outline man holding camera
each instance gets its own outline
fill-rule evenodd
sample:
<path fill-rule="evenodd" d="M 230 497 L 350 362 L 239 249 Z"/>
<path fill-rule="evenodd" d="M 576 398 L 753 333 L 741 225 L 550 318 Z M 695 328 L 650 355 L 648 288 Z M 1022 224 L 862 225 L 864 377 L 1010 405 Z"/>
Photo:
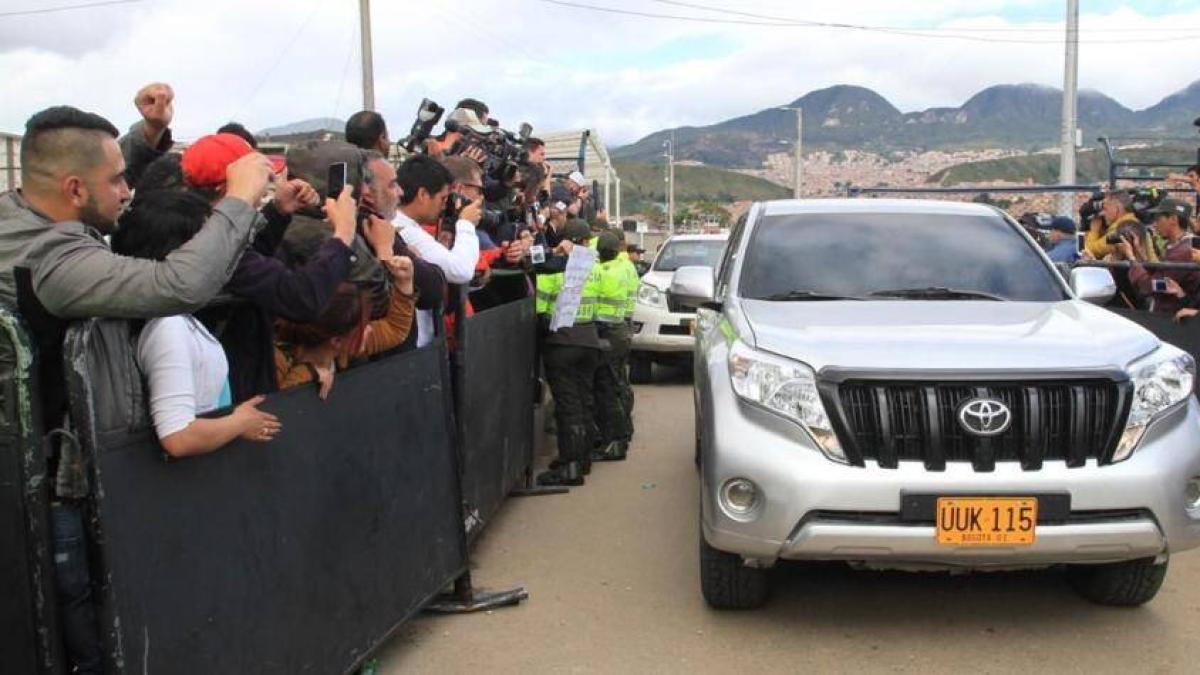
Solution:
<path fill-rule="evenodd" d="M 1103 225 L 1098 220 L 1094 220 L 1086 237 L 1086 251 L 1099 260 L 1113 253 L 1121 231 L 1126 226 L 1140 227 L 1140 223 L 1132 210 L 1132 197 L 1127 191 L 1111 191 L 1105 195 L 1102 203 Z"/>
<path fill-rule="evenodd" d="M 1150 311 L 1174 314 L 1181 308 L 1187 298 L 1195 296 L 1200 287 L 1200 273 L 1192 271 L 1169 270 L 1153 275 L 1137 262 L 1140 257 L 1129 239 L 1124 239 L 1117 247 L 1123 258 L 1136 262 L 1130 267 L 1129 279 L 1141 296 L 1150 298 Z M 1165 262 L 1191 263 L 1193 259 L 1191 239 L 1187 231 L 1192 212 L 1191 206 L 1185 202 L 1165 198 L 1159 205 L 1149 212 L 1154 215 L 1154 228 L 1167 242 L 1164 258 Z"/>

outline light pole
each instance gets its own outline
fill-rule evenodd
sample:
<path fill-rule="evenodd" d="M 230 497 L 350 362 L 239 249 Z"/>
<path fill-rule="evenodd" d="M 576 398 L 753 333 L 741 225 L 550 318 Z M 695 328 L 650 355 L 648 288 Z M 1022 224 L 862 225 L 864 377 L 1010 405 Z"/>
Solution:
<path fill-rule="evenodd" d="M 667 160 L 667 213 L 668 231 L 670 235 L 674 234 L 675 189 L 674 178 L 674 133 L 672 132 L 670 139 L 664 142 L 664 146 L 665 150 L 664 155 Z"/>
<path fill-rule="evenodd" d="M 1060 173 L 1059 185 L 1073 185 L 1076 181 L 1077 105 L 1078 44 L 1078 23 L 1079 17 L 1078 0 L 1067 0 L 1064 80 L 1062 114 Z M 1074 210 L 1074 199 L 1071 193 L 1065 192 L 1059 195 L 1059 215 L 1071 216 Z"/>
<path fill-rule="evenodd" d="M 370 0 L 360 0 L 360 30 L 362 74 L 363 106 L 365 110 L 375 110 L 375 105 L 373 74 L 373 60 L 371 36 L 370 11 Z"/>
<path fill-rule="evenodd" d="M 794 145 L 794 163 L 793 186 L 793 195 L 794 199 L 801 199 L 802 195 L 802 157 L 803 135 L 803 111 L 802 107 L 783 107 L 779 110 L 784 110 L 795 111 L 797 126 L 797 139 Z"/>

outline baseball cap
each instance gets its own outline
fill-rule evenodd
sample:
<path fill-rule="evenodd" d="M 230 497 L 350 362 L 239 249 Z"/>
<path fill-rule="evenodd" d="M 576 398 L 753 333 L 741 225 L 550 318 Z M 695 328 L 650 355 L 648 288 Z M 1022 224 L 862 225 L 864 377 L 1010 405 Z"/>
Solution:
<path fill-rule="evenodd" d="M 610 231 L 605 231 L 598 236 L 597 249 L 600 253 L 605 253 L 614 255 L 620 252 L 621 248 L 620 241 L 616 234 Z"/>
<path fill-rule="evenodd" d="M 577 218 L 568 221 L 564 226 L 563 235 L 564 239 L 569 240 L 576 244 L 581 244 L 591 237 L 591 230 L 586 221 Z"/>
<path fill-rule="evenodd" d="M 181 167 L 186 183 L 192 187 L 205 188 L 214 188 L 223 185 L 226 180 L 226 170 L 229 165 L 244 156 L 256 152 L 245 140 L 235 134 L 221 133 L 202 137 L 185 150 L 181 159 Z M 275 173 L 281 173 L 286 166 L 280 157 L 273 157 L 270 162 Z"/>
<path fill-rule="evenodd" d="M 1150 210 L 1149 213 L 1155 215 L 1178 215 L 1180 219 L 1186 226 L 1192 215 L 1192 209 L 1191 205 L 1183 201 L 1172 199 L 1164 199 L 1158 206 Z"/>
<path fill-rule="evenodd" d="M 1054 230 L 1070 234 L 1074 234 L 1077 230 L 1074 220 L 1068 217 L 1062 216 L 1054 216 L 1048 224 L 1039 226 L 1039 229 L 1046 230 Z"/>
<path fill-rule="evenodd" d="M 472 110 L 465 108 L 457 108 L 448 116 L 447 121 L 452 121 L 461 126 L 465 126 L 479 133 L 485 134 L 489 134 L 496 130 L 492 127 L 482 123 L 476 113 Z"/>
<path fill-rule="evenodd" d="M 580 187 L 583 187 L 587 185 L 587 181 L 584 175 L 579 171 L 575 171 L 569 174 L 568 179 Z"/>

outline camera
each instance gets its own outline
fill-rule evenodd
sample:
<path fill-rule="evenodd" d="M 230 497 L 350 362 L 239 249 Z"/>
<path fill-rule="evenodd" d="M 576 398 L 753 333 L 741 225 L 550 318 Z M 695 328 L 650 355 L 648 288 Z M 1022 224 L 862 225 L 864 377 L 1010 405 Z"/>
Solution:
<path fill-rule="evenodd" d="M 426 97 L 420 104 L 415 119 L 408 136 L 398 143 L 410 154 L 427 139 L 429 138 L 435 125 L 439 122 L 446 109 Z"/>
<path fill-rule="evenodd" d="M 452 155 L 460 154 L 472 148 L 477 148 L 484 153 L 482 168 L 484 175 L 506 186 L 511 186 L 518 176 L 521 167 L 528 164 L 528 152 L 524 146 L 524 138 L 511 132 L 496 127 L 489 133 L 484 133 L 452 120 L 447 120 L 445 127 L 447 131 L 461 133 L 462 137 L 448 152 Z M 532 132 L 532 126 L 523 123 L 521 130 L 523 134 Z"/>
<path fill-rule="evenodd" d="M 1049 245 L 1049 240 L 1044 230 L 1051 222 L 1053 217 L 1047 213 L 1030 212 L 1019 217 L 1018 222 L 1022 227 L 1035 241 L 1040 246 L 1044 248 Z"/>
<path fill-rule="evenodd" d="M 1111 246 L 1121 244 L 1125 238 L 1136 241 L 1140 238 L 1140 232 L 1134 225 L 1124 225 L 1115 232 L 1106 236 L 1105 243 Z"/>
<path fill-rule="evenodd" d="M 1085 228 L 1089 226 L 1092 220 L 1103 217 L 1103 204 L 1105 196 L 1102 191 L 1095 191 L 1089 198 L 1080 208 L 1079 213 L 1081 222 Z"/>
<path fill-rule="evenodd" d="M 1156 187 L 1142 187 L 1128 190 L 1132 200 L 1131 210 L 1141 223 L 1148 224 L 1153 222 L 1154 216 L 1149 212 L 1160 204 L 1168 195 L 1167 191 Z"/>

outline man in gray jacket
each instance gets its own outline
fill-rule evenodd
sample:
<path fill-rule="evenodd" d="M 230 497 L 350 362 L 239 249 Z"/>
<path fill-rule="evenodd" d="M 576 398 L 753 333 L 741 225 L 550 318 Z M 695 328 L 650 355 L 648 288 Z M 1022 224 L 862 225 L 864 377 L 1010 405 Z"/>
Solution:
<path fill-rule="evenodd" d="M 124 177 L 125 162 L 116 141 L 117 130 L 102 117 L 65 106 L 43 110 L 28 121 L 21 148 L 22 189 L 0 195 L 0 303 L 13 310 L 18 304 L 13 268 L 28 269 L 35 297 L 51 315 L 63 319 L 94 317 L 146 318 L 192 311 L 204 305 L 220 291 L 252 237 L 257 216 L 255 208 L 264 195 L 272 174 L 269 162 L 262 154 L 247 155 L 228 167 L 226 197 L 216 205 L 213 216 L 193 239 L 162 261 L 125 258 L 112 253 L 102 236 L 111 232 L 130 193 Z"/>
<path fill-rule="evenodd" d="M 256 207 L 264 195 L 272 173 L 268 160 L 262 154 L 248 154 L 227 167 L 226 197 L 215 207 L 213 215 L 190 241 L 161 261 L 126 258 L 113 254 L 102 236 L 111 232 L 130 194 L 125 177 L 125 161 L 117 142 L 117 129 L 102 117 L 65 106 L 46 109 L 28 120 L 21 148 L 22 189 L 0 194 L 0 305 L 21 311 L 29 324 L 38 348 L 43 420 L 49 429 L 61 424 L 66 401 L 61 351 L 67 319 L 94 317 L 147 318 L 191 311 L 200 308 L 220 291 L 252 237 L 257 216 Z M 70 669 L 78 673 L 101 673 L 102 655 L 90 590 L 80 497 L 87 493 L 77 482 L 56 481 L 51 496 L 56 592 Z M 72 464 L 57 455 L 51 461 L 59 467 Z"/>

